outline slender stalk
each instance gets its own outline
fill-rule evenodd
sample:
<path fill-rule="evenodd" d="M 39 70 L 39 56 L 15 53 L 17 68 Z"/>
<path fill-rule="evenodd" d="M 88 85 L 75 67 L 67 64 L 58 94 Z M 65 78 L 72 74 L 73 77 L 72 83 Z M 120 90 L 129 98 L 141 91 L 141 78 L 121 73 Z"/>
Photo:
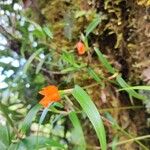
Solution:
<path fill-rule="evenodd" d="M 115 146 L 119 146 L 127 143 L 132 142 L 139 140 L 141 140 L 145 139 L 150 138 L 150 135 L 145 135 L 143 136 L 137 137 L 127 140 L 121 141 L 115 144 Z M 94 146 L 88 145 L 87 147 L 91 149 L 91 148 L 95 147 L 94 148 L 98 150 L 102 149 L 98 146 Z M 150 150 L 148 148 L 144 146 L 143 148 L 146 150 Z M 107 146 L 110 147 L 112 146 L 112 143 L 111 143 Z"/>
<path fill-rule="evenodd" d="M 74 88 L 69 88 L 71 89 L 61 90 L 60 89 L 60 93 L 69 94 L 71 94 Z M 83 89 L 86 89 L 91 88 L 96 86 L 100 86 L 99 85 L 98 83 L 96 83 L 86 86 L 84 86 Z"/>
<path fill-rule="evenodd" d="M 136 137 L 128 140 L 122 141 L 119 142 L 115 144 L 117 146 L 122 145 L 127 143 L 136 141 L 137 140 L 141 140 L 145 139 L 150 138 L 150 135 L 143 135 L 145 136 Z M 149 149 L 147 148 L 146 148 L 147 150 Z M 111 144 L 110 143 L 110 145 L 111 145 Z"/>
<path fill-rule="evenodd" d="M 115 111 L 124 110 L 137 109 L 141 109 L 145 107 L 143 106 L 126 106 L 128 107 L 124 107 L 110 108 L 105 108 L 99 109 L 99 113 L 100 111 L 101 113 L 104 112 L 110 112 Z M 82 111 L 76 111 L 76 113 L 82 113 Z"/>
<path fill-rule="evenodd" d="M 113 108 L 109 108 L 99 109 L 99 113 L 100 111 L 101 113 L 103 112 L 107 112 L 110 111 L 108 112 L 115 111 L 124 110 L 137 109 L 141 109 L 145 107 L 143 106 L 126 106 L 128 107 L 123 107 Z M 62 114 L 66 115 L 70 113 L 71 112 L 65 111 L 56 110 L 52 112 Z M 84 111 L 80 110 L 78 111 L 74 111 L 77 113 L 81 113 Z"/>
<path fill-rule="evenodd" d="M 143 106 L 126 106 L 128 107 L 123 107 L 111 108 L 107 108 L 101 109 L 98 111 L 102 112 L 111 111 L 109 112 L 114 111 L 124 110 L 135 109 L 141 109 L 145 107 Z"/>
<path fill-rule="evenodd" d="M 125 135 L 131 138 L 131 139 L 129 140 L 134 139 L 133 141 L 134 141 L 138 144 L 144 149 L 142 150 L 149 150 L 146 146 L 139 141 L 137 141 L 139 140 L 135 138 L 137 137 L 134 137 L 123 129 L 117 124 L 115 124 L 116 129 L 117 129 Z M 112 122 L 106 118 L 104 117 L 101 118 L 106 121 L 112 125 L 113 125 L 113 122 Z M 109 148 L 110 147 L 113 145 L 109 144 Z M 120 145 L 121 145 L 121 144 L 120 143 Z"/>

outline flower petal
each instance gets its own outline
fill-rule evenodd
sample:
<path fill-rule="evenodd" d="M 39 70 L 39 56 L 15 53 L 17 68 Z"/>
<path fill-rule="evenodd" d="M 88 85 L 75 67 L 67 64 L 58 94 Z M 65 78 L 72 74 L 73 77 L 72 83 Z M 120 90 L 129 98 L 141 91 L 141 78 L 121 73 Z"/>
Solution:
<path fill-rule="evenodd" d="M 86 51 L 85 50 L 85 46 L 81 41 L 77 43 L 76 47 L 79 55 L 83 55 Z"/>
<path fill-rule="evenodd" d="M 45 97 L 38 103 L 44 106 L 42 107 L 48 107 L 49 104 L 53 102 L 48 98 L 50 97 Z"/>
<path fill-rule="evenodd" d="M 40 91 L 38 92 L 42 95 L 44 95 L 44 97 L 39 103 L 45 107 L 48 107 L 49 104 L 60 100 L 60 95 L 57 87 L 53 85 L 49 85 L 51 86 L 48 86 L 44 88 Z"/>

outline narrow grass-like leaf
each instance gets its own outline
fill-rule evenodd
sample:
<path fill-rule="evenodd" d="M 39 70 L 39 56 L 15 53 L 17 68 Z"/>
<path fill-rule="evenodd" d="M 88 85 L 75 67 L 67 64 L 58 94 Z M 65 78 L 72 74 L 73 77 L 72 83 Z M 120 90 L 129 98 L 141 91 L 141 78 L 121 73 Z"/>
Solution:
<path fill-rule="evenodd" d="M 0 104 L 0 109 L 4 116 L 7 120 L 7 121 L 9 124 L 10 125 L 14 128 L 14 124 L 12 120 L 9 115 L 10 111 L 8 110 L 7 106 L 1 103 Z"/>
<path fill-rule="evenodd" d="M 117 146 L 116 145 L 118 141 L 118 136 L 115 136 L 113 139 L 112 144 L 111 148 L 112 146 L 112 150 L 117 150 Z"/>
<path fill-rule="evenodd" d="M 0 140 L 0 149 L 3 150 L 7 150 L 7 146 Z"/>
<path fill-rule="evenodd" d="M 32 122 L 35 117 L 37 113 L 41 108 L 42 106 L 39 104 L 36 105 L 29 111 L 22 124 L 21 131 L 24 133 L 26 133 L 30 127 Z"/>
<path fill-rule="evenodd" d="M 142 100 L 146 100 L 146 97 L 143 96 L 132 89 L 128 90 L 126 90 L 130 95 L 138 99 Z M 120 76 L 117 76 L 116 80 L 122 88 L 129 88 L 130 86 L 125 82 L 123 78 L 119 75 Z"/>
<path fill-rule="evenodd" d="M 123 88 L 118 90 L 118 91 L 129 90 L 150 90 L 150 86 L 130 86 L 132 87 Z"/>
<path fill-rule="evenodd" d="M 42 124 L 49 110 L 48 108 L 45 108 L 43 111 L 39 121 L 39 124 Z"/>
<path fill-rule="evenodd" d="M 68 63 L 69 64 L 76 68 L 80 67 L 79 66 L 75 61 L 75 58 L 73 54 L 66 51 L 65 50 L 62 56 L 62 59 Z"/>
<path fill-rule="evenodd" d="M 75 112 L 73 110 L 69 115 L 69 117 L 74 127 L 74 133 L 76 133 L 71 136 L 76 136 L 75 140 L 76 138 L 76 145 L 77 143 L 76 148 L 78 150 L 86 150 L 86 145 L 84 136 L 82 128 L 79 120 Z"/>
<path fill-rule="evenodd" d="M 44 31 L 46 35 L 52 39 L 53 37 L 53 35 L 49 28 L 46 26 L 44 28 L 43 26 L 43 31 Z"/>
<path fill-rule="evenodd" d="M 98 48 L 94 48 L 96 53 L 97 53 L 99 59 L 108 71 L 113 74 L 115 73 L 115 69 L 114 69 L 103 55 L 99 50 Z M 141 100 L 145 100 L 147 99 L 143 96 L 137 93 L 136 91 L 132 90 L 128 91 L 130 90 L 126 90 L 129 94 L 129 95 Z M 126 88 L 130 87 L 124 80 L 120 75 L 118 76 L 117 76 L 116 80 L 122 88 Z"/>
<path fill-rule="evenodd" d="M 27 18 L 24 19 L 35 27 L 34 31 L 32 32 L 36 37 L 41 38 L 45 38 L 45 36 L 46 34 L 41 26 L 35 22 Z"/>
<path fill-rule="evenodd" d="M 94 48 L 95 51 L 98 56 L 99 59 L 108 71 L 113 74 L 116 72 L 115 70 L 110 64 L 107 60 L 103 55 L 99 49 L 98 48 Z"/>
<path fill-rule="evenodd" d="M 36 68 L 36 74 L 38 74 L 39 73 L 41 69 L 43 64 L 44 64 L 46 57 L 40 61 Z"/>
<path fill-rule="evenodd" d="M 117 121 L 113 118 L 109 112 L 105 112 L 104 115 L 111 123 L 113 127 L 116 127 L 117 123 Z"/>
<path fill-rule="evenodd" d="M 81 39 L 84 43 L 87 49 L 89 48 L 88 40 L 88 36 L 87 38 L 84 34 L 81 34 Z"/>
<path fill-rule="evenodd" d="M 95 130 L 99 140 L 101 147 L 102 150 L 106 150 L 107 149 L 106 140 L 106 135 L 104 126 L 100 115 L 98 110 L 97 109 L 95 105 L 89 96 L 80 86 L 76 85 L 72 93 L 72 94 L 77 101 L 78 101 L 81 106 L 83 110 L 87 115 L 91 122 Z"/>
<path fill-rule="evenodd" d="M 45 148 L 56 147 L 62 150 L 65 149 L 64 146 L 57 141 L 54 140 L 43 136 L 39 136 L 38 139 L 39 140 L 38 147 L 37 146 L 37 137 L 35 136 L 32 136 L 28 137 L 22 140 L 19 145 L 18 149 L 23 148 L 25 150 L 35 150 L 39 149 L 38 150 L 42 148 Z"/>
<path fill-rule="evenodd" d="M 3 143 L 6 147 L 7 146 L 10 144 L 10 138 L 8 126 L 4 126 L 0 124 L 0 136 L 1 146 Z"/>
<path fill-rule="evenodd" d="M 35 29 L 32 33 L 34 37 L 40 38 L 41 40 L 41 38 L 44 39 L 46 38 L 46 35 L 42 29 L 41 30 Z"/>
<path fill-rule="evenodd" d="M 86 11 L 84 10 L 79 11 L 79 9 L 75 14 L 75 18 L 78 18 L 84 16 L 86 13 Z"/>
<path fill-rule="evenodd" d="M 87 26 L 85 33 L 86 31 L 86 38 L 97 26 L 101 23 L 101 19 L 100 16 L 97 16 L 97 17 L 93 19 L 93 20 L 88 26 L 88 28 Z"/>
<path fill-rule="evenodd" d="M 105 112 L 104 116 L 105 114 L 105 119 L 107 119 L 109 121 L 113 128 L 117 129 L 118 130 L 123 134 L 130 138 L 130 139 L 135 137 L 131 134 L 130 134 L 123 129 L 123 128 L 119 126 L 116 120 L 112 117 L 110 113 L 106 112 Z M 139 141 L 137 140 L 134 141 L 139 144 L 143 150 L 148 150 L 148 148 Z"/>
<path fill-rule="evenodd" d="M 88 68 L 88 72 L 91 77 L 98 83 L 102 86 L 104 87 L 104 84 L 100 77 L 98 76 L 92 68 Z"/>
<path fill-rule="evenodd" d="M 19 143 L 11 143 L 7 150 L 18 150 Z"/>
<path fill-rule="evenodd" d="M 31 63 L 38 54 L 43 51 L 43 48 L 40 48 L 40 49 L 36 51 L 30 56 L 25 65 L 23 69 L 23 72 L 26 73 Z"/>

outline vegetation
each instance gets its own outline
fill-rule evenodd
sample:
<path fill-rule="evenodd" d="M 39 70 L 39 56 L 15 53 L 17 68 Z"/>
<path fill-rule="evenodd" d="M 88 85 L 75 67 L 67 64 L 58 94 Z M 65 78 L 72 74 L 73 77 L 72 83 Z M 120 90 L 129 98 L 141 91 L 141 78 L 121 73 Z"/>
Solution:
<path fill-rule="evenodd" d="M 115 150 L 137 150 L 135 149 L 150 150 L 149 140 L 150 136 L 149 132 L 150 120 L 148 116 L 150 112 L 150 85 L 149 87 L 150 75 L 149 61 L 150 53 L 149 39 L 150 33 L 149 18 L 150 0 L 144 0 L 127 1 L 123 0 L 86 0 L 26 0 L 2 0 L 0 3 L 0 88 L 0 150 L 55 150 L 59 149 L 80 150 L 95 150 L 99 149 L 104 150 L 110 149 Z"/>

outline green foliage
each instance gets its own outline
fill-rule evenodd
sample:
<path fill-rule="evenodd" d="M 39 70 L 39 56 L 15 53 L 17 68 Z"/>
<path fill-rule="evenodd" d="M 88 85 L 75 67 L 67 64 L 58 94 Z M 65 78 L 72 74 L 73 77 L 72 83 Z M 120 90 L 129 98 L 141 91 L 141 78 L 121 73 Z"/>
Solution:
<path fill-rule="evenodd" d="M 89 96 L 88 95 L 81 87 L 76 85 L 73 91 L 73 93 L 72 93 L 75 98 L 79 103 L 81 106 L 83 110 L 87 115 L 91 122 L 94 128 L 99 139 L 100 145 L 101 143 L 101 148 L 102 150 L 106 150 L 107 149 L 106 146 L 107 148 L 106 139 L 106 135 L 103 123 L 100 115 L 96 107 Z"/>
<path fill-rule="evenodd" d="M 119 90 L 119 91 L 128 90 L 150 90 L 150 86 L 129 86 L 131 87 L 127 87 L 120 89 Z"/>
<path fill-rule="evenodd" d="M 52 39 L 53 38 L 53 34 L 48 27 L 44 26 L 43 28 L 43 32 L 44 31 L 46 35 Z"/>
<path fill-rule="evenodd" d="M 130 86 L 125 82 L 121 76 L 117 76 L 116 81 L 117 79 L 117 81 L 121 87 L 126 89 L 126 90 L 129 94 L 130 95 L 138 99 L 142 100 L 146 100 L 146 97 L 143 96 L 134 91 L 134 89 L 129 90 L 125 88 L 129 88 Z"/>
<path fill-rule="evenodd" d="M 18 150 L 19 149 L 30 150 L 34 150 L 44 148 L 49 148 L 54 147 L 58 148 L 62 150 L 64 149 L 64 146 L 57 141 L 53 140 L 52 139 L 41 136 L 38 136 L 38 139 L 37 138 L 37 136 L 32 136 L 28 137 L 19 142 Z M 37 140 L 38 140 L 38 146 L 37 144 Z"/>
<path fill-rule="evenodd" d="M 76 149 L 81 150 L 85 150 L 86 148 L 86 144 L 83 131 L 82 130 L 81 124 L 78 118 L 78 116 L 77 116 L 75 111 L 71 111 L 73 112 L 69 113 L 69 117 L 72 123 L 74 128 L 72 132 L 72 137 L 74 140 L 75 145 Z"/>
<path fill-rule="evenodd" d="M 103 77 L 99 77 L 94 71 L 92 68 L 88 68 L 88 72 L 91 77 L 98 83 L 103 87 L 104 87 L 104 84 L 102 80 Z"/>
<path fill-rule="evenodd" d="M 99 17 L 102 17 L 98 15 L 97 17 L 93 19 L 91 23 L 90 23 L 86 29 L 85 33 L 86 31 L 86 37 L 98 26 L 101 22 L 101 18 Z"/>
<path fill-rule="evenodd" d="M 22 124 L 21 131 L 24 133 L 26 133 L 29 129 L 33 120 L 36 116 L 37 113 L 41 107 L 42 106 L 38 104 L 36 105 L 29 111 L 24 120 Z"/>
<path fill-rule="evenodd" d="M 24 67 L 23 72 L 26 73 L 28 69 L 28 68 L 31 64 L 31 63 L 36 56 L 41 52 L 43 51 L 43 48 L 42 48 L 38 50 L 32 54 L 26 63 Z"/>
<path fill-rule="evenodd" d="M 9 131 L 10 133 L 8 126 L 6 126 L 8 125 L 4 126 L 0 124 L 0 145 L 1 149 L 7 149 L 8 145 L 9 147 L 10 141 L 10 134 Z"/>
<path fill-rule="evenodd" d="M 95 50 L 97 54 L 99 59 L 107 70 L 111 73 L 114 74 L 116 71 L 115 70 L 103 55 L 100 51 L 99 49 L 95 48 Z M 119 74 L 116 78 L 117 83 L 123 88 L 127 88 L 130 87 L 123 78 L 122 78 Z M 139 94 L 135 91 L 132 89 L 133 90 L 128 91 L 130 90 L 126 90 L 130 96 L 134 97 L 141 100 L 146 100 L 146 97 L 143 96 Z"/>
<path fill-rule="evenodd" d="M 69 1 L 52 0 L 54 1 L 46 0 L 33 2 L 31 8 L 23 9 L 22 8 L 19 0 L 7 1 L 0 2 L 0 18 L 2 22 L 0 26 L 0 83 L 2 80 L 0 96 L 0 150 L 18 150 L 65 149 L 85 150 L 86 149 L 100 149 L 105 150 L 111 146 L 113 150 L 117 149 L 120 141 L 120 135 L 132 139 L 143 148 L 147 150 L 147 148 L 133 136 L 128 133 L 119 125 L 121 122 L 119 108 L 121 104 L 119 97 L 122 96 L 120 90 L 128 93 L 130 97 L 143 100 L 147 108 L 149 108 L 149 97 L 145 94 L 139 94 L 139 90 L 150 90 L 150 86 L 130 86 L 123 78 L 119 72 L 107 59 L 98 48 L 92 47 L 104 47 L 104 50 L 113 51 L 118 50 L 118 54 L 122 48 L 120 44 L 124 42 L 122 30 L 123 25 L 122 22 L 124 20 L 122 12 L 128 12 L 128 9 L 123 0 L 117 0 L 113 1 L 109 0 L 104 1 L 102 5 L 98 6 L 101 1 L 87 1 L 75 0 Z M 38 103 L 42 96 L 37 93 L 46 85 L 54 85 L 59 88 L 61 96 L 60 102 L 54 103 L 49 108 L 44 108 Z M 76 42 L 81 41 L 85 44 L 86 52 L 84 55 L 78 55 L 76 51 Z M 102 112 L 113 110 L 117 110 L 114 116 L 119 119 L 116 121 L 109 113 L 99 114 L 99 107 Z M 107 38 L 116 35 L 116 39 L 107 44 Z M 113 133 L 107 136 L 108 140 L 112 143 L 106 143 L 106 137 L 106 133 Z M 144 0 L 141 0 L 142 4 L 135 2 L 139 5 L 144 5 Z M 104 128 L 102 117 L 104 119 L 106 128 Z M 95 131 L 92 136 L 93 131 L 89 132 L 92 127 Z M 100 144 L 97 146 L 97 136 Z M 5 126 L 1 125 L 1 121 L 5 123 Z M 103 108 L 108 106 L 113 108 Z M 113 43 L 112 49 L 111 47 L 111 42 Z M 141 105 L 137 108 L 143 108 Z M 103 9 L 98 8 L 103 6 Z M 127 11 L 122 10 L 127 8 Z M 103 101 L 103 96 L 106 101 Z M 112 134 L 117 132 L 117 135 Z M 65 96 L 69 97 L 67 100 Z"/>
<path fill-rule="evenodd" d="M 117 150 L 117 146 L 116 145 L 118 141 L 118 136 L 115 136 L 112 142 L 112 150 Z"/>
<path fill-rule="evenodd" d="M 116 72 L 115 70 L 110 64 L 107 60 L 103 55 L 99 49 L 98 48 L 94 48 L 94 49 L 97 54 L 99 59 L 108 71 L 113 74 Z"/>

